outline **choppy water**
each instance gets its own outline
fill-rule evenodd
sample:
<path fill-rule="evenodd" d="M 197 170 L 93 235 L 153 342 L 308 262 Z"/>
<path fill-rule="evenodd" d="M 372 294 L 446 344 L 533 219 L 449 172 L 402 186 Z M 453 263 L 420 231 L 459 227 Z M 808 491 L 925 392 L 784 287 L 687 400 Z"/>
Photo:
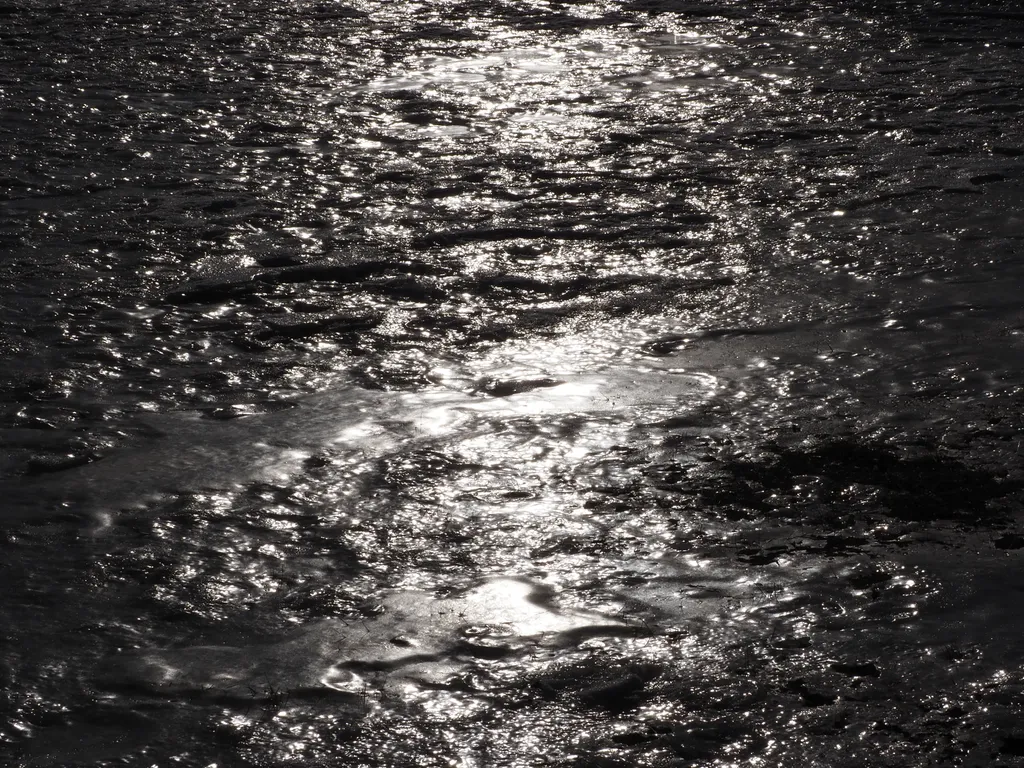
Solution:
<path fill-rule="evenodd" d="M 1024 17 L 1013 4 L 769 2 L 411 2 L 55 3 L 18 0 L 0 6 L 0 435 L 4 504 L 0 513 L 0 763 L 15 766 L 754 766 L 1015 764 L 1024 754 L 1020 601 L 1024 470 L 1024 243 Z"/>

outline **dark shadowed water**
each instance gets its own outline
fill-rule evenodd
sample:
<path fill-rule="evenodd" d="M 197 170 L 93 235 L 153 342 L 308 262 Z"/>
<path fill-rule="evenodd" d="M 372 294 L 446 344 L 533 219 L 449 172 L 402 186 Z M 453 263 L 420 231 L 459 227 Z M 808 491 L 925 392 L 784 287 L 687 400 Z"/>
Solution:
<path fill-rule="evenodd" d="M 1012 2 L 408 0 L 12 1 L 0 6 L 0 766 L 323 767 L 992 766 L 1024 763 L 1024 131 L 1024 13 Z"/>

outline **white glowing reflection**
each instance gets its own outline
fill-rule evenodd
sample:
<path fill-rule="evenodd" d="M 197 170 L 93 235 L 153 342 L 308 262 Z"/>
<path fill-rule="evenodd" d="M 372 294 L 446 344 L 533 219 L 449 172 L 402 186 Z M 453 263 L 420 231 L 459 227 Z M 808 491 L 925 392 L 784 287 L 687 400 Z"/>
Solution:
<path fill-rule="evenodd" d="M 655 106 L 667 91 L 690 96 L 673 107 L 696 119 L 712 108 L 715 91 L 756 90 L 772 80 L 728 72 L 714 59 L 721 42 L 697 34 L 646 35 L 635 29 L 584 29 L 572 35 L 553 37 L 547 45 L 520 45 L 530 39 L 503 29 L 488 29 L 488 44 L 467 57 L 412 54 L 399 65 L 397 73 L 377 78 L 363 87 L 368 92 L 418 91 L 435 98 L 459 102 L 462 121 L 425 124 L 398 123 L 388 126 L 430 141 L 465 140 L 476 134 L 501 135 L 501 147 L 564 143 L 568 136 L 578 141 L 597 143 L 608 128 L 607 119 L 592 115 L 588 106 L 595 98 L 614 103 L 647 99 Z M 587 15 L 584 6 L 574 8 L 575 15 Z"/>
<path fill-rule="evenodd" d="M 195 646 L 166 651 L 127 655 L 105 673 L 109 679 L 129 680 L 162 692 L 202 691 L 215 695 L 263 696 L 272 701 L 275 695 L 312 686 L 357 695 L 366 690 L 368 681 L 358 670 L 373 669 L 375 677 L 392 678 L 391 690 L 415 694 L 418 682 L 445 679 L 464 666 L 459 648 L 465 643 L 479 643 L 482 647 L 527 646 L 540 648 L 551 642 L 564 645 L 579 641 L 578 631 L 615 636 L 632 631 L 630 624 L 599 613 L 558 607 L 550 589 L 518 579 L 493 579 L 451 598 L 441 598 L 419 591 L 397 591 L 383 597 L 378 615 L 355 623 L 330 619 L 309 624 L 275 643 L 249 646 Z"/>

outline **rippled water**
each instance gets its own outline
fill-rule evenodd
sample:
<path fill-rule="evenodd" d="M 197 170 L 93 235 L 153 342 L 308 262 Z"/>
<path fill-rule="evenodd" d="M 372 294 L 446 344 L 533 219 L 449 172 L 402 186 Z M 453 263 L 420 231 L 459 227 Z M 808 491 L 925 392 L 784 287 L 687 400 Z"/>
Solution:
<path fill-rule="evenodd" d="M 1024 17 L 1012 3 L 856 2 L 410 2 L 57 3 L 19 0 L 0 6 L 1 485 L 0 758 L 15 766 L 395 766 L 1014 765 L 1024 754 L 1021 595 L 1024 364 L 1023 147 Z"/>

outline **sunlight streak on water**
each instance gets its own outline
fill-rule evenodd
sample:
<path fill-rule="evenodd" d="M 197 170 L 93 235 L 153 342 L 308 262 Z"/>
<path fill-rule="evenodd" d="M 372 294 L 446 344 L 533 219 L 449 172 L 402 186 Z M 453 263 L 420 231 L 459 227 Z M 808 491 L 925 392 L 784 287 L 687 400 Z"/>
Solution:
<path fill-rule="evenodd" d="M 11 52 L 0 86 L 10 130 L 0 139 L 0 244 L 5 248 L 0 420 L 6 499 L 3 511 L 0 763 L 36 765 L 180 764 L 430 766 L 749 765 L 980 764 L 1020 754 L 1015 695 L 1022 690 L 1011 572 L 1019 556 L 1021 341 L 1019 54 L 997 16 L 926 15 L 921 4 L 770 5 L 661 2 L 300 2 L 283 9 L 263 0 L 235 0 L 209 8 L 146 4 L 0 8 L 0 47 Z"/>

